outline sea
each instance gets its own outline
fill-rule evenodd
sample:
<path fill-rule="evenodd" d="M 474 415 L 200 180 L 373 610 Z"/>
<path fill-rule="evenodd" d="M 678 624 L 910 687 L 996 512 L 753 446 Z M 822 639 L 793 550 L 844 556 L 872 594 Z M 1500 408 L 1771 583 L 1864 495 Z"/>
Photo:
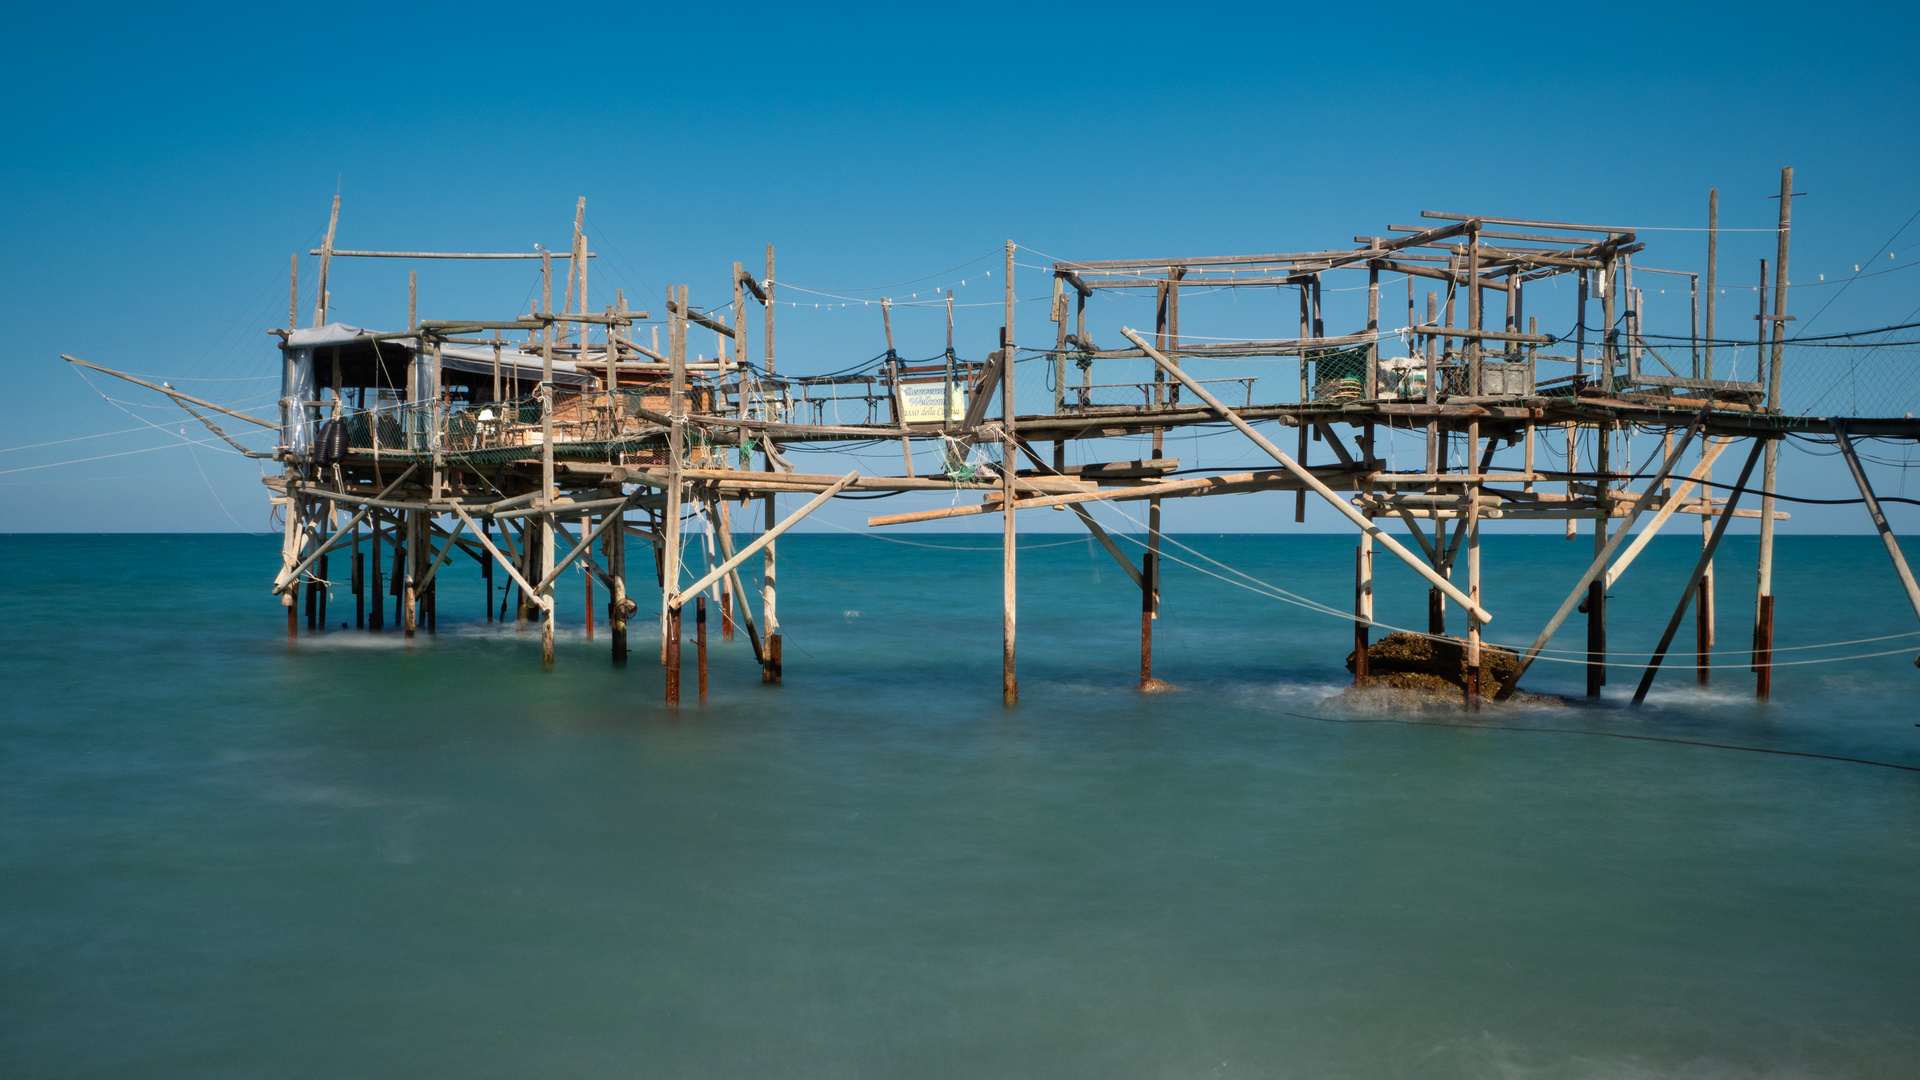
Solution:
<path fill-rule="evenodd" d="M 359 631 L 339 560 L 327 629 L 290 640 L 270 585 L 280 540 L 246 535 L 3 535 L 0 548 L 0 1076 L 25 1078 L 1439 1078 L 1792 1078 L 1920 1076 L 1920 629 L 1877 537 L 1786 535 L 1777 540 L 1774 696 L 1759 704 L 1749 668 L 1756 540 L 1730 536 L 1717 563 L 1719 644 L 1708 686 L 1696 681 L 1691 613 L 1645 707 L 1627 704 L 1699 550 L 1689 535 L 1657 539 L 1612 590 L 1610 682 L 1597 705 L 1584 700 L 1584 618 L 1573 617 L 1524 685 L 1576 703 L 1411 712 L 1345 702 L 1355 554 L 1351 535 L 1170 536 L 1153 656 L 1168 693 L 1137 693 L 1140 593 L 1104 550 L 1074 533 L 1023 534 L 1019 556 L 1019 705 L 1001 703 L 1000 547 L 993 535 L 792 533 L 778 544 L 784 682 L 764 686 L 744 633 L 725 643 L 712 619 L 710 697 L 697 701 L 690 641 L 684 702 L 667 709 L 653 583 L 643 583 L 627 666 L 612 665 L 606 627 L 587 638 L 581 574 L 562 579 L 557 665 L 542 672 L 537 629 L 488 621 L 477 565 L 461 554 L 442 572 L 436 634 Z M 1524 646 L 1593 556 L 1589 538 L 1493 535 L 1484 544 L 1488 640 Z M 1381 552 L 1375 612 L 1382 625 L 1425 629 L 1425 585 Z"/>

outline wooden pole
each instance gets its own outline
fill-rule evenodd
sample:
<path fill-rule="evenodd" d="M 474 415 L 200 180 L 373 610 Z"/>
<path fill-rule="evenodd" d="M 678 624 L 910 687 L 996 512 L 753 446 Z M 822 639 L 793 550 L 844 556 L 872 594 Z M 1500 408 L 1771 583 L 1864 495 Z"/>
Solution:
<path fill-rule="evenodd" d="M 1303 343 L 1311 337 L 1311 304 L 1309 286 L 1303 282 L 1299 287 L 1300 315 L 1299 337 Z M 1299 357 L 1299 401 L 1303 407 L 1311 401 L 1311 393 L 1309 367 L 1311 362 L 1309 350 L 1303 347 Z M 1308 462 L 1309 442 L 1308 425 L 1303 421 L 1299 424 L 1297 454 L 1297 459 L 1303 466 Z M 1296 493 L 1294 521 L 1303 524 L 1305 519 L 1307 491 L 1301 490 Z M 1160 445 L 1156 442 L 1155 457 L 1161 456 Z"/>
<path fill-rule="evenodd" d="M 556 609 L 551 578 L 554 554 L 554 531 L 551 507 L 557 495 L 553 446 L 554 396 L 553 374 L 554 360 L 553 324 L 548 323 L 542 350 L 542 379 L 539 389 L 542 431 L 541 448 L 541 488 L 538 506 L 544 511 L 539 518 L 538 536 L 540 594 L 534 598 L 541 610 L 541 658 L 543 671 L 552 671 L 555 663 L 555 631 Z M 550 265 L 550 260 L 543 259 L 543 265 Z M 550 290 L 550 277 L 545 286 Z"/>
<path fill-rule="evenodd" d="M 316 327 L 323 325 L 328 313 L 328 293 L 330 265 L 340 206 L 340 197 L 337 193 L 333 199 L 328 228 L 322 245 L 312 325 Z"/>
<path fill-rule="evenodd" d="M 1468 232 L 1467 259 L 1468 301 L 1467 321 L 1469 330 L 1483 331 L 1484 309 L 1483 289 L 1481 284 L 1479 234 L 1476 227 Z M 1481 366 L 1481 339 L 1469 336 L 1465 343 L 1467 352 L 1468 394 L 1477 395 L 1484 393 Z M 1476 457 L 1470 452 L 1467 460 L 1470 465 Z"/>
<path fill-rule="evenodd" d="M 584 591 L 583 606 L 585 638 L 589 641 L 594 640 L 595 626 L 594 597 L 594 575 L 590 573 L 582 574 L 584 581 Z M 593 530 L 593 515 L 585 515 L 580 526 L 584 533 Z M 591 559 L 590 552 L 585 558 Z"/>
<path fill-rule="evenodd" d="M 707 611 L 707 598 L 703 595 L 695 598 L 696 616 L 696 641 L 698 696 L 699 704 L 706 705 L 708 695 Z"/>
<path fill-rule="evenodd" d="M 403 625 L 406 638 L 411 639 L 415 636 L 419 620 L 418 571 L 419 553 L 422 532 L 420 511 L 409 510 L 405 512 L 407 521 L 407 539 L 405 564 Z"/>
<path fill-rule="evenodd" d="M 494 584 L 494 557 L 490 548 L 484 551 L 481 564 L 483 584 L 486 598 L 485 609 L 486 622 L 494 622 L 493 606 Z M 485 518 L 482 523 L 483 535 L 491 531 L 493 524 L 492 518 Z"/>
<path fill-rule="evenodd" d="M 671 709 L 677 709 L 680 703 L 682 674 L 682 609 L 676 607 L 668 609 L 663 625 L 665 652 L 665 705 Z"/>
<path fill-rule="evenodd" d="M 384 628 L 385 602 L 385 579 L 383 557 L 383 515 L 376 511 L 371 516 L 370 530 L 371 538 L 369 559 L 371 572 L 369 592 L 371 599 L 367 628 L 371 632 L 381 632 Z"/>
<path fill-rule="evenodd" d="M 624 667 L 628 653 L 627 626 L 630 605 L 626 591 L 626 531 L 624 512 L 619 515 L 620 519 L 605 537 L 609 573 L 612 580 L 608 613 L 611 644 L 611 660 L 614 667 Z"/>
<path fill-rule="evenodd" d="M 1774 599 L 1771 586 L 1774 552 L 1774 510 L 1779 450 L 1778 439 L 1768 439 L 1763 464 L 1762 492 L 1758 571 L 1758 599 L 1756 617 L 1755 665 L 1758 677 L 1756 693 L 1760 701 L 1770 698 L 1771 669 L 1774 617 Z M 1781 174 L 1772 320 L 1772 350 L 1767 376 L 1767 404 L 1769 411 L 1777 414 L 1782 409 L 1781 390 L 1787 299 L 1793 168 L 1784 167 Z"/>
<path fill-rule="evenodd" d="M 1369 673 L 1368 664 L 1369 633 L 1373 612 L 1372 535 L 1362 530 L 1356 548 L 1355 620 L 1354 625 L 1354 686 L 1367 686 Z"/>
<path fill-rule="evenodd" d="M 1589 583 L 1586 609 L 1588 641 L 1586 675 L 1586 694 L 1590 697 L 1599 698 L 1606 680 L 1606 591 L 1603 573 Z M 1602 554 L 1610 551 L 1608 532 L 1609 523 L 1610 457 L 1611 427 L 1605 424 L 1595 426 L 1597 470 L 1595 485 L 1597 509 L 1593 518 L 1593 541 L 1596 558 L 1604 564 Z M 1624 527 L 1618 535 L 1625 537 Z"/>
<path fill-rule="evenodd" d="M 1148 502 L 1148 539 L 1140 576 L 1143 598 L 1141 689 L 1155 689 L 1159 686 L 1151 676 L 1152 623 L 1158 616 L 1162 536 L 1162 503 L 1155 497 Z M 1178 268 L 1168 268 L 1167 277 L 1156 287 L 1156 348 L 1175 351 L 1168 359 L 1177 364 L 1177 346 L 1170 341 L 1171 323 Z M 1165 373 L 1156 369 L 1153 406 L 1158 409 L 1167 407 Z M 1155 427 L 1152 432 L 1152 456 L 1157 459 L 1164 455 L 1164 428 Z"/>
<path fill-rule="evenodd" d="M 1477 606 L 1481 604 L 1481 577 L 1479 509 L 1482 484 L 1475 482 L 1467 488 L 1471 496 L 1465 526 L 1468 561 L 1468 594 Z M 1479 621 L 1469 614 L 1466 654 L 1465 703 L 1468 711 L 1477 711 L 1481 704 L 1480 680 L 1481 674 L 1481 631 Z M 1479 426 L 1477 421 L 1469 425 L 1467 461 L 1470 465 L 1478 460 Z M 1477 243 L 1478 232 L 1471 234 Z M 1479 287 L 1475 284 L 1473 292 L 1478 293 Z M 1484 473 L 1486 468 L 1482 467 L 1476 471 Z"/>
<path fill-rule="evenodd" d="M 765 624 L 762 654 L 762 682 L 769 684 L 779 684 L 782 678 L 780 636 L 778 629 L 776 595 L 776 543 L 768 542 L 762 546 L 762 614 Z M 777 527 L 777 493 L 770 490 L 765 497 L 765 521 L 763 537 Z M 766 472 L 773 473 L 775 469 L 769 440 L 765 464 Z"/>
<path fill-rule="evenodd" d="M 663 528 L 664 548 L 663 629 L 666 652 L 666 703 L 671 707 L 680 704 L 680 606 L 672 600 L 681 585 L 681 528 L 686 402 L 686 355 L 688 290 L 686 285 L 670 286 L 670 292 L 677 292 L 677 311 L 670 308 L 670 356 L 668 467 Z"/>
<path fill-rule="evenodd" d="M 1708 557 L 1699 583 L 1695 603 L 1696 629 L 1696 677 L 1699 685 L 1709 685 L 1711 678 L 1711 657 L 1716 635 L 1715 579 L 1713 561 Z M 1717 244 L 1718 190 L 1712 189 L 1709 196 L 1704 339 L 1702 354 L 1702 377 L 1710 383 L 1714 377 L 1714 360 L 1717 302 Z M 1701 550 L 1706 550 L 1710 542 L 1713 528 L 1708 515 L 1701 515 Z M 1711 461 L 1706 461 L 1700 475 L 1709 486 L 1702 490 L 1711 497 Z M 1703 458 L 1711 451 L 1703 446 Z"/>
<path fill-rule="evenodd" d="M 733 640 L 734 632 L 730 586 L 732 578 L 728 577 L 720 581 L 719 601 L 722 641 L 727 642 Z M 716 523 L 715 538 L 717 542 L 720 534 L 731 532 L 729 506 L 727 499 L 722 498 L 714 500 L 713 513 L 709 519 Z"/>
<path fill-rule="evenodd" d="M 1003 356 L 1001 383 L 1002 429 L 1003 568 L 1003 705 L 1015 705 L 1019 699 L 1016 667 L 1016 514 L 1014 509 L 1016 424 L 1014 389 L 1016 364 L 1014 268 L 1015 244 L 1010 238 L 1005 245 Z"/>
<path fill-rule="evenodd" d="M 1378 364 L 1379 360 L 1379 313 L 1380 299 L 1378 267 L 1370 265 L 1368 279 L 1368 331 L 1372 339 L 1368 347 L 1368 357 L 1365 377 L 1364 398 L 1370 401 L 1377 400 L 1379 396 Z"/>
<path fill-rule="evenodd" d="M 1152 642 L 1153 598 L 1157 588 L 1158 562 L 1150 553 L 1143 557 L 1141 577 L 1141 596 L 1140 691 L 1153 691 L 1161 688 L 1161 684 L 1152 677 Z"/>
<path fill-rule="evenodd" d="M 783 678 L 781 636 L 778 630 L 776 595 L 776 544 L 768 543 L 763 550 L 762 617 L 765 624 L 761 655 L 763 684 L 779 684 Z M 767 375 L 771 378 L 775 373 L 775 250 L 773 244 L 768 243 L 766 256 L 764 355 Z M 777 515 L 777 494 L 769 490 L 765 502 L 765 529 L 775 528 Z M 765 467 L 768 472 L 775 471 L 771 438 L 766 442 Z"/>

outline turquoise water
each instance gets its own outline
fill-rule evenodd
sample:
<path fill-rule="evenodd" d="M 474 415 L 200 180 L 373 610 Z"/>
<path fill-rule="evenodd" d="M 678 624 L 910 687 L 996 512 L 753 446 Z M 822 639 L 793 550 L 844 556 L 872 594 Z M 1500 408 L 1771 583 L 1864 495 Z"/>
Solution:
<path fill-rule="evenodd" d="M 1920 773 L 1817 759 L 1593 736 L 1631 734 L 1920 764 L 1918 638 L 1780 654 L 1783 660 L 1905 648 L 1906 654 L 1779 669 L 1773 705 L 1757 707 L 1743 666 L 1699 691 L 1688 669 L 1668 673 L 1646 711 L 1619 708 L 1637 673 L 1620 669 L 1601 710 L 1497 710 L 1475 725 L 1388 723 L 1323 702 L 1343 685 L 1349 625 L 1169 565 L 1155 656 L 1176 694 L 1136 695 L 1138 596 L 1104 553 L 1068 536 L 1035 536 L 1022 559 L 1021 706 L 999 705 L 998 554 L 798 534 L 781 541 L 786 685 L 762 688 L 744 640 L 715 648 L 711 704 L 662 711 L 656 638 L 643 631 L 623 672 L 579 632 L 579 578 L 564 588 L 558 672 L 540 673 L 537 636 L 486 624 L 471 562 L 448 568 L 435 638 L 334 631 L 287 647 L 281 610 L 266 594 L 278 539 L 210 536 L 0 537 L 0 672 L 0 1075 L 24 1077 L 1907 1077 L 1920 1055 Z M 1777 584 L 1781 649 L 1916 629 L 1875 538 L 1782 537 Z M 1494 640 L 1529 638 L 1592 552 L 1588 540 L 1494 536 L 1486 544 Z M 1179 538 L 1227 565 L 1340 607 L 1351 598 L 1351 539 L 1284 535 Z M 1620 653 L 1649 649 L 1697 546 L 1680 538 L 1656 542 L 1615 591 L 1611 634 Z M 1753 540 L 1734 537 L 1722 558 L 1722 641 L 1736 646 L 1750 617 Z M 1380 618 L 1423 626 L 1425 591 L 1381 557 Z M 1580 692 L 1581 667 L 1540 664 L 1532 688 Z M 978 535 L 912 537 L 951 548 L 990 545 Z"/>

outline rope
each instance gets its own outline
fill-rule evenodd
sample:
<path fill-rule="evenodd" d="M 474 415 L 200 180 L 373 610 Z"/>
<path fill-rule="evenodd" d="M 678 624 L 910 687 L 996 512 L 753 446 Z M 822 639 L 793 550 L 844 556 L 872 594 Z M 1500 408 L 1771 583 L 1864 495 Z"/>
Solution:
<path fill-rule="evenodd" d="M 1245 579 L 1253 585 L 1244 584 L 1162 551 L 1160 556 L 1241 588 L 1348 622 L 1356 621 L 1354 614 L 1292 593 L 1226 565 L 1163 533 L 1160 539 Z M 1845 656 L 1771 663 L 1771 667 L 1796 666 L 1846 661 L 1904 654 L 1913 650 L 1904 648 Z M 1537 660 L 1579 665 L 1590 664 L 1585 650 L 1543 649 Z M 1434 640 L 1453 640 L 1445 636 L 1392 625 L 1376 620 L 1368 620 L 1368 626 Z M 1836 647 L 1842 645 L 1915 636 L 1920 634 L 1897 634 L 1882 637 L 1778 649 L 1774 652 Z M 1600 666 L 1636 669 L 1645 667 L 1645 662 L 1605 661 Z M 1750 662 L 1705 665 L 1709 669 L 1750 668 Z M 1122 532 L 1117 535 L 1143 548 L 1148 545 L 1131 534 Z M 1521 648 L 1487 640 L 1487 645 L 1519 653 Z M 1109 508 L 1144 528 L 1144 523 L 1116 507 Z M 1736 655 L 1732 651 L 1708 655 Z M 1563 658 L 1551 653 L 1568 653 Z M 1689 653 L 1670 655 L 1698 655 Z"/>

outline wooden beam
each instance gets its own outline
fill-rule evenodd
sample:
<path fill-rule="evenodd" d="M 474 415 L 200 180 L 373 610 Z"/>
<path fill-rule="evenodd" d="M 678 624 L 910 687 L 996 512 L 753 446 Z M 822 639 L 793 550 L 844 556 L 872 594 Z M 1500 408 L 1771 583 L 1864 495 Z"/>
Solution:
<path fill-rule="evenodd" d="M 735 336 L 735 331 L 723 323 L 692 309 L 688 306 L 678 305 L 674 300 L 667 300 L 667 307 L 669 311 L 689 321 L 721 334 L 730 339 Z"/>
<path fill-rule="evenodd" d="M 743 271 L 738 274 L 737 280 L 759 301 L 765 305 L 768 301 L 767 294 L 758 281 Z"/>
<path fill-rule="evenodd" d="M 309 255 L 331 254 L 336 257 L 404 258 L 435 259 L 499 260 L 504 259 L 543 259 L 543 253 L 456 253 L 405 251 L 378 251 L 333 249 L 329 251 L 321 249 L 311 249 Z M 552 259 L 571 259 L 572 254 L 551 254 Z M 598 254 L 589 252 L 585 257 L 594 258 Z"/>
<path fill-rule="evenodd" d="M 78 359 L 69 355 L 61 354 L 61 360 L 105 373 L 159 392 L 179 402 L 188 402 L 276 431 L 281 427 L 278 423 L 263 420 L 170 388 L 150 382 L 128 374 Z"/>

